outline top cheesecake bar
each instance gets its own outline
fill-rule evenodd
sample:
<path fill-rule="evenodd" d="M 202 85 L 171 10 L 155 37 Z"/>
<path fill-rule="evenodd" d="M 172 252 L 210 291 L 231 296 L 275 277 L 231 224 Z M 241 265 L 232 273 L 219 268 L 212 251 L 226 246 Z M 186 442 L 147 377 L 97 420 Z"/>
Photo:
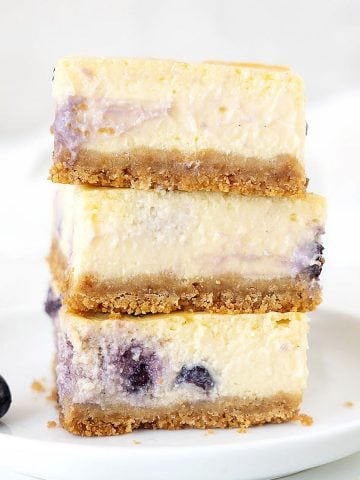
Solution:
<path fill-rule="evenodd" d="M 53 95 L 56 105 L 55 119 L 52 129 L 55 137 L 54 162 L 49 175 L 54 182 L 143 189 L 162 188 L 170 190 L 238 192 L 245 195 L 284 196 L 303 193 L 307 187 L 303 163 L 303 153 L 306 125 L 304 114 L 304 91 L 302 79 L 287 68 L 250 64 L 213 62 L 195 63 L 151 59 L 72 58 L 60 60 L 55 68 L 53 82 Z"/>

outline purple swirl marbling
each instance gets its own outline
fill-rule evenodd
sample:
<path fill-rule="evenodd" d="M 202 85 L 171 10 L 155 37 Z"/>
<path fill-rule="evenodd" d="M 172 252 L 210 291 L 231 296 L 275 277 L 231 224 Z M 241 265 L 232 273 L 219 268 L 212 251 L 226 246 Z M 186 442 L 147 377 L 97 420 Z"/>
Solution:
<path fill-rule="evenodd" d="M 83 143 L 121 135 L 141 125 L 145 122 L 152 119 L 166 117 L 170 109 L 170 104 L 155 104 L 150 105 L 127 101 L 126 100 L 115 102 L 105 98 L 93 98 L 89 99 L 79 96 L 69 96 L 65 103 L 57 107 L 55 115 L 55 119 L 52 128 L 55 139 L 55 151 L 67 150 L 69 153 L 69 161 L 74 162 L 78 151 Z"/>

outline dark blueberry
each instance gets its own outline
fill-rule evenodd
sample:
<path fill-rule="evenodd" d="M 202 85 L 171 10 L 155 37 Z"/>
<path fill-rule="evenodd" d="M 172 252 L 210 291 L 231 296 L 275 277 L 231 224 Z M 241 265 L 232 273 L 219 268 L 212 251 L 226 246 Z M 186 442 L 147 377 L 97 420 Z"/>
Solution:
<path fill-rule="evenodd" d="M 309 129 L 308 124 L 308 122 L 306 122 L 305 129 L 305 133 L 306 137 L 308 133 L 308 127 Z"/>
<path fill-rule="evenodd" d="M 215 383 L 209 372 L 205 367 L 198 365 L 190 367 L 184 365 L 179 373 L 176 378 L 176 383 L 178 384 L 185 383 L 189 383 L 193 384 L 207 392 L 214 387 Z"/>
<path fill-rule="evenodd" d="M 4 378 L 0 375 L 0 418 L 4 416 L 7 412 L 10 406 L 12 399 L 10 390 L 7 383 Z"/>
<path fill-rule="evenodd" d="M 321 262 L 319 266 L 319 264 L 316 264 L 309 266 L 304 269 L 304 271 L 310 278 L 311 279 L 316 279 L 320 276 L 322 269 L 322 265 Z"/>
<path fill-rule="evenodd" d="M 145 363 L 139 363 L 134 369 L 132 374 L 128 378 L 128 382 L 127 391 L 130 393 L 135 393 L 143 389 L 150 387 L 153 384 L 150 374 L 148 365 Z"/>
<path fill-rule="evenodd" d="M 113 362 L 117 368 L 124 388 L 129 393 L 137 393 L 141 391 L 149 391 L 154 384 L 159 371 L 159 361 L 155 353 L 146 348 L 141 345 L 134 344 L 123 352 L 118 352 Z"/>
<path fill-rule="evenodd" d="M 49 318 L 55 319 L 56 316 L 62 304 L 61 299 L 61 297 L 57 296 L 54 292 L 50 286 L 47 293 L 47 297 L 45 303 L 45 312 L 51 317 Z"/>
<path fill-rule="evenodd" d="M 323 253 L 324 249 L 323 245 L 318 242 L 316 242 L 315 245 L 315 250 L 317 254 L 321 255 Z"/>

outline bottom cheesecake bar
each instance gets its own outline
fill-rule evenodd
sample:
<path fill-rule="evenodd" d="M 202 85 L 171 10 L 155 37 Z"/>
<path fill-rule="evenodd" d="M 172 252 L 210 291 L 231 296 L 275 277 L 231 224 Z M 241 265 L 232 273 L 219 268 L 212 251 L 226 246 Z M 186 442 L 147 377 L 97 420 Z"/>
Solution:
<path fill-rule="evenodd" d="M 140 317 L 124 316 L 114 317 L 101 314 L 85 317 L 69 312 L 63 306 L 55 316 L 57 355 L 56 375 L 61 424 L 67 430 L 77 435 L 92 436 L 121 434 L 140 428 L 180 429 L 189 428 L 243 427 L 271 422 L 279 423 L 291 420 L 297 413 L 307 378 L 306 356 L 308 323 L 304 313 L 285 313 L 227 315 L 195 313 L 174 313 Z"/>

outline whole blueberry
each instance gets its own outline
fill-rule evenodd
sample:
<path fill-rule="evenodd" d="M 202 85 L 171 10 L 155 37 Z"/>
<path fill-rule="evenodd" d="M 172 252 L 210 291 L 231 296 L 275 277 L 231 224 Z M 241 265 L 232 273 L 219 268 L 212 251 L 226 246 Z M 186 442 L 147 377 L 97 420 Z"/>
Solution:
<path fill-rule="evenodd" d="M 177 376 L 175 380 L 176 384 L 187 383 L 193 384 L 207 392 L 214 387 L 215 383 L 211 375 L 207 369 L 203 366 L 199 365 L 192 366 L 188 366 L 184 365 L 181 369 Z"/>
<path fill-rule="evenodd" d="M 12 399 L 10 390 L 7 383 L 4 378 L 0 375 L 0 418 L 4 416 L 7 412 L 10 406 Z"/>
<path fill-rule="evenodd" d="M 323 255 L 322 254 L 324 250 L 324 248 L 322 244 L 318 242 L 316 242 L 315 245 L 315 253 L 319 255 Z"/>

